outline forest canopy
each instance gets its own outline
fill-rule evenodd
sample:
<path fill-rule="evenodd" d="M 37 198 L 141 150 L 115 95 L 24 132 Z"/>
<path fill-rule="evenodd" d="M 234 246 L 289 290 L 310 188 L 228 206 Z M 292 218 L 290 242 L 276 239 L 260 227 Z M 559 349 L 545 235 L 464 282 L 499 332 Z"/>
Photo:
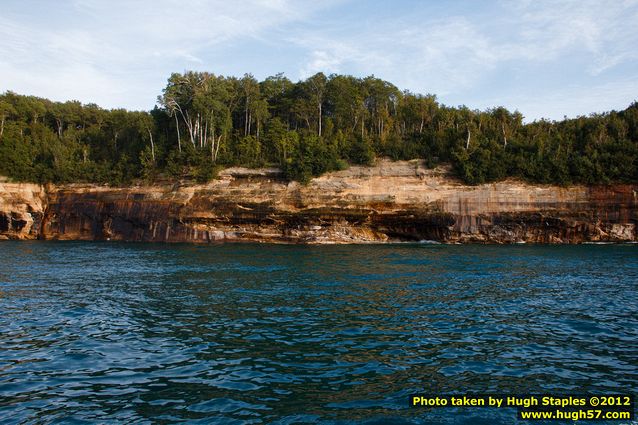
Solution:
<path fill-rule="evenodd" d="M 440 104 L 434 95 L 423 95 L 400 90 L 393 84 L 373 76 L 363 78 L 319 73 L 296 83 L 280 74 L 258 81 L 248 73 L 241 78 L 220 76 L 205 72 L 173 73 L 152 111 L 105 110 L 95 105 L 71 101 L 62 103 L 8 92 L 0 95 L 0 174 L 16 181 L 49 182 L 91 182 L 121 185 L 140 179 L 151 181 L 160 178 L 210 180 L 218 167 L 238 165 L 249 167 L 278 166 L 287 178 L 304 182 L 327 171 L 346 168 L 350 164 L 372 164 L 376 157 L 388 157 L 396 160 L 422 158 L 429 167 L 447 163 L 465 183 L 476 184 L 514 177 L 533 182 L 567 185 L 575 183 L 604 184 L 619 182 L 638 182 L 638 102 L 624 110 L 559 121 L 542 120 L 524 124 L 522 114 L 498 107 L 482 111 Z"/>

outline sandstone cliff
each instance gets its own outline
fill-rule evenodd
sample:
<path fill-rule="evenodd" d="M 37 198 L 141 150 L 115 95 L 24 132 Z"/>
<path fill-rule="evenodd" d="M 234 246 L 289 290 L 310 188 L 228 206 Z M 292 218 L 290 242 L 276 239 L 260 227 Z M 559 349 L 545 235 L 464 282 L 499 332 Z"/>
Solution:
<path fill-rule="evenodd" d="M 445 169 L 426 170 L 420 161 L 393 162 L 382 161 L 375 167 L 354 167 L 314 179 L 307 185 L 284 181 L 275 169 L 252 170 L 233 168 L 223 171 L 217 180 L 205 185 L 181 184 L 116 188 L 88 185 L 42 186 L 30 184 L 0 183 L 0 239 L 58 239 L 190 242 L 247 241 L 302 243 L 356 243 L 398 240 L 433 240 L 445 242 L 477 242 L 500 243 L 532 242 L 549 243 L 579 243 L 589 241 L 629 242 L 637 240 L 638 204 L 638 185 L 576 186 L 565 188 L 508 181 L 477 186 L 467 186 L 450 177 Z"/>
<path fill-rule="evenodd" d="M 39 237 L 43 219 L 47 204 L 47 197 L 45 188 L 43 186 L 34 184 L 17 184 L 0 182 L 0 239 L 36 239 Z"/>

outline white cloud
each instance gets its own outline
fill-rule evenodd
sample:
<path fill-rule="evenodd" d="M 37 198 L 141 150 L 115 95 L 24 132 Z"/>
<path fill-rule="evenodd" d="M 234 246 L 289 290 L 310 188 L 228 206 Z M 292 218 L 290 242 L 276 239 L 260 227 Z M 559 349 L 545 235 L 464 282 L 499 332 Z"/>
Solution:
<path fill-rule="evenodd" d="M 512 22 L 521 27 L 520 38 L 510 46 L 512 58 L 520 57 L 537 61 L 556 59 L 575 50 L 584 51 L 592 63 L 589 69 L 592 75 L 596 75 L 619 64 L 625 60 L 638 57 L 635 47 L 638 43 L 638 33 L 635 29 L 638 24 L 638 1 L 606 1 L 579 0 L 558 2 L 537 1 L 524 6 L 512 6 L 511 11 L 520 17 Z"/>
<path fill-rule="evenodd" d="M 18 0 L 8 0 L 0 20 L 0 91 L 9 90 L 61 100 L 73 98 L 110 107 L 151 108 L 171 72 L 193 69 L 259 74 L 265 71 L 264 60 L 270 60 L 269 69 L 284 70 L 289 76 L 303 78 L 320 71 L 330 73 L 374 74 L 408 90 L 438 94 L 444 103 L 465 103 L 472 107 L 514 105 L 530 119 L 546 116 L 554 118 L 582 113 L 578 105 L 592 105 L 603 100 L 606 89 L 610 106 L 621 108 L 629 95 L 621 90 L 623 85 L 632 91 L 638 75 L 638 0 L 492 1 L 460 8 L 455 2 L 440 8 L 426 2 L 396 2 L 389 11 L 359 10 L 361 3 L 347 4 L 348 0 L 313 1 L 309 0 L 186 1 L 170 0 L 75 0 L 71 2 L 40 2 L 37 12 Z M 555 104 L 568 109 L 557 113 Z M 560 99 L 580 99 L 576 102 L 564 102 Z M 359 12 L 348 16 L 348 9 Z"/>
<path fill-rule="evenodd" d="M 325 6 L 309 1 L 279 0 L 275 1 L 253 0 L 238 2 L 193 0 L 189 1 L 164 0 L 146 1 L 111 0 L 76 0 L 69 5 L 70 11 L 61 9 L 53 2 L 43 5 L 40 14 L 47 14 L 47 22 L 58 22 L 58 25 L 44 25 L 31 19 L 31 12 L 22 7 L 20 13 L 6 14 L 0 18 L 0 54 L 3 58 L 0 68 L 0 89 L 51 97 L 57 100 L 76 98 L 85 102 L 95 102 L 107 107 L 151 108 L 170 72 L 207 66 L 202 55 L 235 40 L 260 37 L 269 30 L 304 18 Z"/>
<path fill-rule="evenodd" d="M 589 80 L 622 66 L 635 65 L 638 58 L 638 1 L 608 2 L 585 0 L 559 2 L 539 0 L 535 1 L 497 3 L 494 13 L 481 15 L 473 11 L 429 18 L 425 16 L 406 16 L 379 22 L 372 31 L 338 31 L 331 33 L 320 30 L 306 34 L 295 41 L 311 52 L 298 72 L 303 76 L 324 67 L 333 72 L 347 72 L 361 74 L 375 74 L 411 91 L 436 93 L 444 100 L 449 99 L 472 106 L 484 104 L 483 99 L 490 98 L 503 86 L 511 90 L 490 106 L 502 105 L 520 93 L 532 92 L 542 96 L 544 91 L 560 100 L 557 86 L 570 87 L 572 99 L 575 91 L 581 93 L 578 97 L 587 105 L 588 88 L 593 84 Z M 617 103 L 626 101 L 620 90 L 612 90 L 606 80 L 594 81 L 598 91 L 608 89 L 610 98 Z M 526 97 L 521 96 L 518 108 L 532 119 L 544 116 L 541 108 L 523 105 Z M 558 102 L 570 107 L 563 112 L 571 116 L 582 113 L 575 103 Z M 624 76 L 626 81 L 638 81 L 638 69 L 634 68 L 634 75 Z M 563 113 L 551 112 L 552 119 L 562 117 Z M 567 75 L 574 77 L 576 81 L 565 81 Z M 321 50 L 312 50 L 314 46 L 323 46 Z M 538 74 L 529 75 L 534 68 Z M 555 108 L 548 104 L 546 110 Z"/>

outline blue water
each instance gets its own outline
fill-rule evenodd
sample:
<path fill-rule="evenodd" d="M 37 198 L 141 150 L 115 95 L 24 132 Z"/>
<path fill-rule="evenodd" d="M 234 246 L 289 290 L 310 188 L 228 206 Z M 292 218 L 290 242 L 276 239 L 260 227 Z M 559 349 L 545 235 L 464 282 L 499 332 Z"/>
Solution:
<path fill-rule="evenodd" d="M 515 410 L 445 408 L 434 410 L 408 409 L 408 396 L 414 393 L 638 393 L 638 246 L 459 246 L 431 245 L 319 246 L 238 245 L 207 246 L 61 242 L 4 242 L 0 244 L 0 423 L 266 423 L 399 423 L 515 423 Z"/>

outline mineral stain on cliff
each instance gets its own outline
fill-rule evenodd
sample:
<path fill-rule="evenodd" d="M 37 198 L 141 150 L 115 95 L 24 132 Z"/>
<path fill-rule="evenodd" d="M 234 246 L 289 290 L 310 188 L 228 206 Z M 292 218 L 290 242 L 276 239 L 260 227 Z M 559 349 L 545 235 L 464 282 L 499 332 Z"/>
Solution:
<path fill-rule="evenodd" d="M 354 243 L 429 240 L 445 242 L 510 243 L 530 242 L 545 243 L 579 243 L 591 241 L 630 242 L 637 240 L 636 224 L 638 220 L 638 186 L 632 185 L 558 187 L 509 181 L 475 186 L 464 185 L 450 176 L 445 168 L 427 170 L 420 161 L 380 162 L 374 167 L 356 167 L 315 178 L 307 185 L 284 181 L 275 169 L 252 170 L 232 168 L 223 171 L 218 179 L 203 185 L 162 185 L 119 188 L 77 184 L 64 186 L 0 183 L 0 239 L 108 240 L 174 242 L 250 241 L 286 243 Z"/>

